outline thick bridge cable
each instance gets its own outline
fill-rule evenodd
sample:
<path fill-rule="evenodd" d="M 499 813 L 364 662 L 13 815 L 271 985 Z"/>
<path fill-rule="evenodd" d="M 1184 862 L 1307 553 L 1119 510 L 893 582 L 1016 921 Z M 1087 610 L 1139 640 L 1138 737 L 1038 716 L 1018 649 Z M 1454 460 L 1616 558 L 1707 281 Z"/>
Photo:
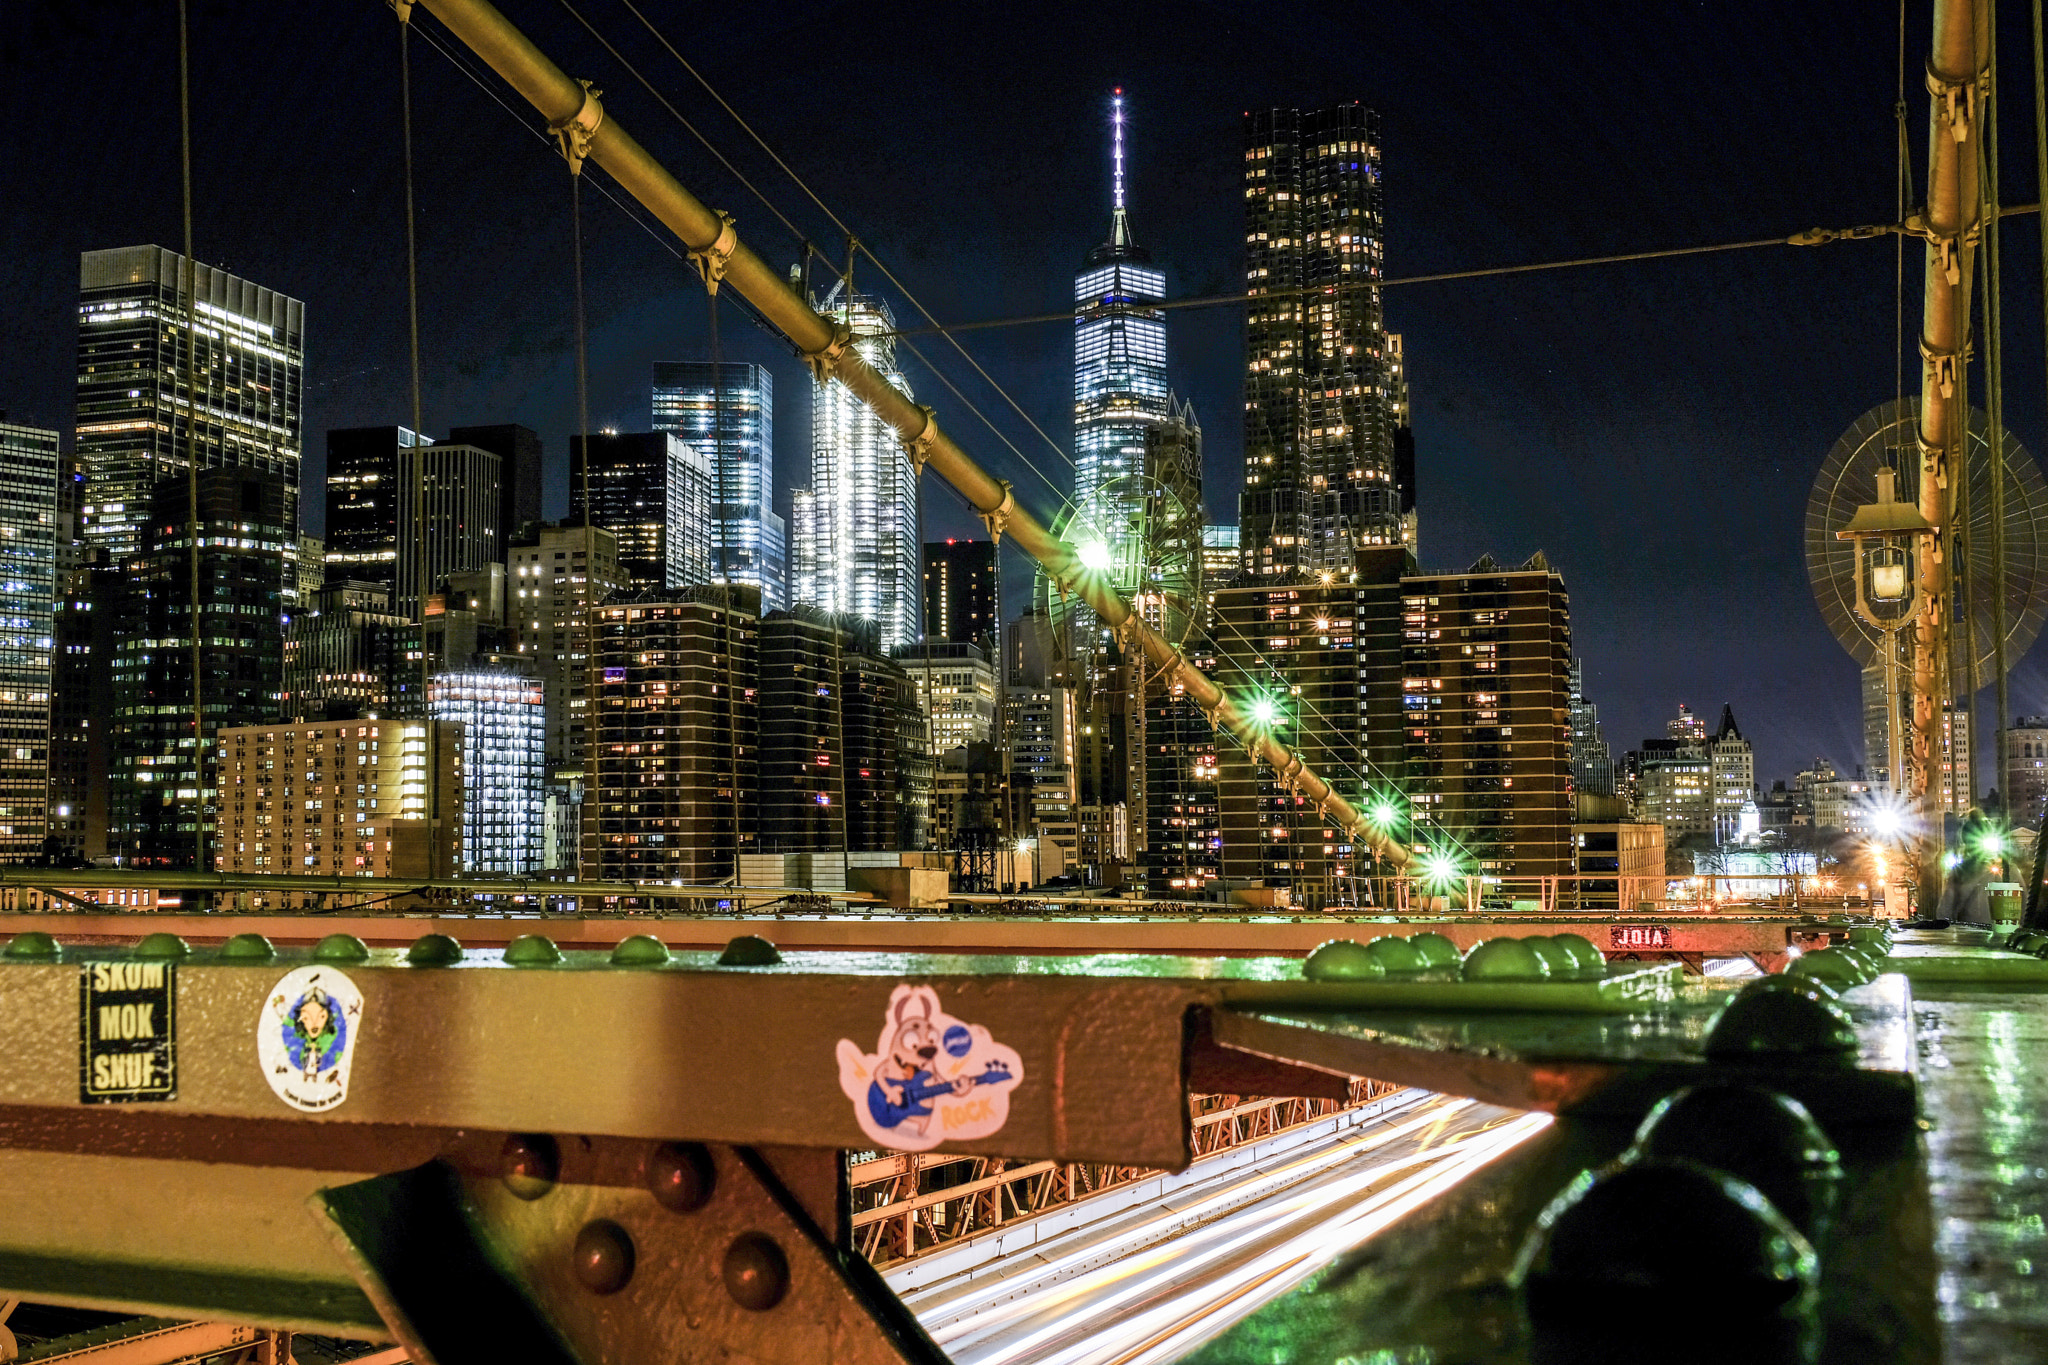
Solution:
<path fill-rule="evenodd" d="M 708 287 L 730 286 L 794 343 L 820 379 L 837 379 L 895 431 L 920 467 L 928 465 L 969 500 L 996 539 L 1006 535 L 1181 686 L 1217 727 L 1235 736 L 1252 756 L 1273 766 L 1284 783 L 1397 870 L 1409 861 L 1408 850 L 1372 827 L 1353 807 L 1169 643 L 1147 627 L 1102 577 L 1084 566 L 1078 554 L 1018 505 L 1010 484 L 992 477 L 940 428 L 932 411 L 914 404 L 861 358 L 847 328 L 824 319 L 793 291 L 785 277 L 740 241 L 731 218 L 701 204 L 612 117 L 586 87 L 559 69 L 486 0 L 419 0 L 437 18 L 555 127 L 584 141 L 588 156 L 682 240 L 696 261 Z"/>

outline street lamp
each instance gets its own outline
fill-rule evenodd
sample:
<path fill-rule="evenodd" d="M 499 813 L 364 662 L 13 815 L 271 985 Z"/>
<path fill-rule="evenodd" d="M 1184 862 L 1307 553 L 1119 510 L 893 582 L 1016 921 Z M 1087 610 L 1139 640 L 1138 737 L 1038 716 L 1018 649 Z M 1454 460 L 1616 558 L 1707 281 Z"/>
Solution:
<path fill-rule="evenodd" d="M 1852 541 L 1857 550 L 1855 612 L 1881 636 L 1887 706 L 1888 779 L 1895 794 L 1904 792 L 1904 766 L 1898 732 L 1898 634 L 1912 625 L 1918 609 L 1912 561 L 1917 537 L 1933 534 L 1933 528 L 1914 504 L 1896 501 L 1894 469 L 1885 465 L 1876 471 L 1877 502 L 1860 506 L 1847 526 L 1836 533 L 1838 539 Z"/>
<path fill-rule="evenodd" d="M 1906 768 L 1900 733 L 1900 634 L 1911 627 L 1925 604 L 1919 601 L 1914 563 L 1921 537 L 1934 535 L 1934 529 L 1915 504 L 1898 502 L 1895 496 L 1896 471 L 1887 465 L 1876 470 L 1877 501 L 1859 507 L 1846 527 L 1837 532 L 1838 539 L 1852 541 L 1856 551 L 1854 612 L 1879 634 L 1886 710 L 1887 763 L 1886 776 L 1895 803 L 1906 799 Z"/>

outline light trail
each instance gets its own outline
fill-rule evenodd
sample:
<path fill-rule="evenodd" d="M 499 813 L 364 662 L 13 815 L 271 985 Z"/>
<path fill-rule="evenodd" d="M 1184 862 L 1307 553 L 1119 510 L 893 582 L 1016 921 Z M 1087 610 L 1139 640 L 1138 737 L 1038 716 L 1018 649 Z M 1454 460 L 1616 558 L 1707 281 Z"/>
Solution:
<path fill-rule="evenodd" d="M 1547 1127 L 1551 1117 L 1440 1097 L 1361 1134 L 1355 1129 L 1325 1136 L 1249 1169 L 1237 1166 L 1136 1209 L 1033 1245 L 1007 1273 L 994 1266 L 915 1288 L 914 1263 L 887 1276 L 956 1365 L 1163 1365 L 1224 1330 Z"/>

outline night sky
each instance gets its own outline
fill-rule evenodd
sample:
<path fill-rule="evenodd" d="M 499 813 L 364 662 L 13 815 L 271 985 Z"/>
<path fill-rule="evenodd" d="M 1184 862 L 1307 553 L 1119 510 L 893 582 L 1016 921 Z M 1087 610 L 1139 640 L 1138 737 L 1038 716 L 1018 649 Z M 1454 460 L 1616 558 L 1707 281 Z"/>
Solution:
<path fill-rule="evenodd" d="M 646 14 L 942 321 L 1067 309 L 1074 270 L 1107 228 L 1106 95 L 1120 84 L 1130 99 L 1130 197 L 1136 233 L 1168 271 L 1170 296 L 1222 292 L 1240 285 L 1242 111 L 1360 99 L 1382 114 L 1389 277 L 1770 236 L 1894 217 L 1897 12 L 1884 5 L 1468 4 L 760 5 L 711 10 L 647 0 Z M 1812 605 L 1799 543 L 1807 489 L 1833 437 L 1894 390 L 1896 276 L 1892 239 L 1390 289 L 1387 325 L 1406 337 L 1418 456 L 1423 562 L 1437 569 L 1546 551 L 1572 591 L 1574 636 L 1617 757 L 1687 702 L 1713 720 L 1731 702 L 1767 784 L 1816 754 L 1861 761 L 1857 674 Z M 307 302 L 306 485 L 318 490 L 327 428 L 408 420 L 397 24 L 379 0 L 193 4 L 197 255 Z M 70 431 L 78 251 L 151 241 L 180 246 L 175 9 L 171 4 L 21 0 L 0 8 L 0 68 L 21 97 L 0 200 L 0 406 L 16 419 Z M 569 178 L 515 97 L 516 119 L 425 41 L 413 42 L 426 430 L 511 419 L 537 428 L 549 446 L 551 516 L 566 509 L 566 434 L 574 427 Z M 708 305 L 686 264 L 590 185 L 584 195 L 592 425 L 646 428 L 650 362 L 706 353 Z M 570 74 L 598 80 L 610 111 L 770 261 L 794 260 L 796 239 L 553 0 L 500 0 L 509 16 Z M 1241 451 L 1241 316 L 1224 308 L 1176 314 L 1170 332 L 1172 382 L 1204 423 L 1210 518 L 1235 522 Z M 831 258 L 844 240 L 616 0 L 576 0 L 577 8 Z M 2006 222 L 2007 422 L 2032 450 L 2045 445 L 2039 248 L 2032 218 Z M 964 343 L 1062 449 L 1071 443 L 1070 328 L 1057 324 L 967 334 Z M 808 480 L 808 377 L 789 351 L 728 301 L 719 318 L 724 355 L 774 366 L 779 492 Z M 1056 495 L 907 353 L 912 389 L 1038 512 Z M 2029 38 L 2011 6 L 2003 197 L 2034 200 Z M 917 343 L 1033 463 L 1069 490 L 1066 464 L 942 343 Z M 1912 0 L 1905 52 L 1914 180 L 1924 179 L 1926 11 Z M 932 479 L 927 534 L 981 533 L 959 499 Z M 2048 710 L 2048 676 L 2038 649 L 2014 677 L 2015 714 Z M 1906 252 L 1907 347 L 1918 330 L 1921 249 Z"/>

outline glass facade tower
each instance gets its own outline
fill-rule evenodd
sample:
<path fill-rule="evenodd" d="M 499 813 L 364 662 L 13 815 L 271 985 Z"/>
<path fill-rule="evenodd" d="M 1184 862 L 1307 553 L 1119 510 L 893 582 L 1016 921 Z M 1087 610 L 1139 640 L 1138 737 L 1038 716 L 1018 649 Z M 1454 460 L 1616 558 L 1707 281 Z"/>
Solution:
<path fill-rule="evenodd" d="M 541 870 L 546 730 L 543 684 L 539 678 L 518 669 L 481 667 L 435 675 L 428 688 L 431 719 L 459 724 L 463 789 L 460 868 L 467 874 L 524 875 Z"/>
<path fill-rule="evenodd" d="M 885 654 L 919 639 L 922 611 L 920 519 L 916 474 L 907 451 L 895 432 L 836 378 L 813 384 L 813 487 L 793 493 L 794 601 L 876 623 L 879 649 Z M 894 361 L 894 316 L 883 302 L 856 294 L 847 299 L 841 283 L 816 308 L 850 330 L 856 350 L 889 383 L 908 396 L 910 390 Z"/>
<path fill-rule="evenodd" d="M 707 455 L 671 432 L 609 433 L 571 437 L 571 521 L 580 523 L 584 516 L 584 465 L 587 456 L 591 522 L 616 534 L 619 571 L 625 583 L 639 590 L 657 590 L 710 583 L 714 556 L 713 471 Z"/>
<path fill-rule="evenodd" d="M 1133 241 L 1127 214 L 1124 167 L 1124 102 L 1120 90 L 1112 99 L 1112 210 L 1109 237 L 1089 253 L 1075 283 L 1074 381 L 1076 502 L 1085 512 L 1096 505 L 1098 491 L 1116 478 L 1145 473 L 1147 433 L 1171 414 L 1166 371 L 1166 329 L 1164 315 L 1155 305 L 1165 297 L 1164 273 L 1151 266 L 1149 253 Z M 1112 538 L 1124 527 L 1125 518 L 1105 516 L 1104 534 Z"/>
<path fill-rule="evenodd" d="M 39 854 L 46 834 L 54 627 L 57 586 L 59 455 L 57 431 L 0 422 L 0 861 L 14 862 Z"/>
<path fill-rule="evenodd" d="M 1245 118 L 1247 350 L 1244 426 L 1245 479 L 1240 518 L 1245 565 L 1256 574 L 1350 572 L 1356 547 L 1403 544 L 1402 498 L 1397 487 L 1390 376 L 1379 283 L 1383 277 L 1383 226 L 1378 119 L 1373 110 L 1353 102 L 1318 111 L 1256 110 Z"/>
<path fill-rule="evenodd" d="M 773 378 L 765 366 L 734 362 L 656 362 L 652 388 L 653 429 L 680 435 L 687 443 L 709 455 L 713 471 L 713 581 L 748 584 L 760 588 L 764 612 L 787 606 L 787 548 L 784 522 L 774 511 L 772 418 Z"/>
<path fill-rule="evenodd" d="M 87 477 L 82 526 L 88 543 L 104 546 L 114 564 L 142 549 L 142 531 L 157 481 L 184 469 L 194 443 L 189 377 L 196 380 L 201 467 L 233 467 L 275 477 L 287 493 L 285 525 L 296 535 L 302 440 L 304 304 L 205 264 L 195 265 L 192 307 L 185 296 L 185 257 L 153 245 L 82 253 L 76 447 Z M 196 354 L 187 354 L 187 312 L 197 341 Z"/>

